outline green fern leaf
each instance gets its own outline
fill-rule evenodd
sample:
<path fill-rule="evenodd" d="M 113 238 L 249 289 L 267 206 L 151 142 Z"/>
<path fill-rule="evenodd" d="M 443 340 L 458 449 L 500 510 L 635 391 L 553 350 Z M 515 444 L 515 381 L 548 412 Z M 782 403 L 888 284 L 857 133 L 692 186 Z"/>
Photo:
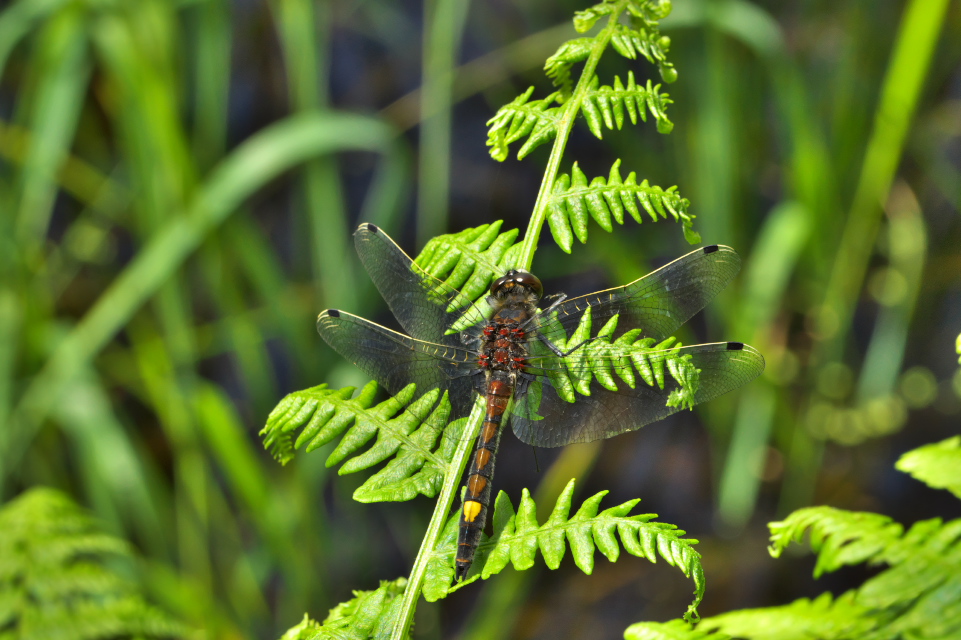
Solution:
<path fill-rule="evenodd" d="M 582 345 L 560 361 L 567 370 L 547 369 L 544 373 L 549 376 L 559 396 L 569 402 L 576 402 L 576 394 L 589 395 L 592 379 L 608 390 L 617 391 L 621 383 L 635 389 L 639 377 L 644 384 L 664 390 L 669 375 L 679 386 L 669 394 L 667 406 L 689 409 L 693 407 L 699 381 L 699 370 L 693 365 L 691 356 L 679 354 L 683 345 L 672 336 L 657 344 L 653 338 L 640 338 L 643 330 L 637 329 L 626 332 L 615 340 L 611 339 L 616 329 L 619 316 L 611 317 L 592 339 L 592 315 L 589 307 L 583 313 L 576 329 L 566 340 L 560 337 L 562 333 L 556 325 L 551 331 L 556 346 L 564 352 Z M 549 352 L 545 346 L 534 342 L 531 346 L 533 356 L 548 356 Z M 556 323 L 556 317 L 547 321 Z"/>
<path fill-rule="evenodd" d="M 660 623 L 637 623 L 627 628 L 624 635 L 625 640 L 730 640 L 731 636 L 721 633 L 710 633 L 694 627 L 683 620 L 677 619 L 666 622 Z"/>
<path fill-rule="evenodd" d="M 407 578 L 400 578 L 394 581 L 381 581 L 379 589 L 369 591 L 353 591 L 354 598 L 331 609 L 326 619 L 321 624 L 305 615 L 299 624 L 285 632 L 280 640 L 364 640 L 389 636 L 396 618 L 401 600 L 398 596 L 402 595 L 407 585 Z"/>
<path fill-rule="evenodd" d="M 81 509 L 66 496 L 55 490 L 40 488 L 31 490 L 7 504 L 0 511 L 0 627 L 9 638 L 47 638 L 68 637 L 80 640 L 105 638 L 136 639 L 181 637 L 188 633 L 185 627 L 145 601 L 135 585 L 115 572 L 118 559 L 122 562 L 130 558 L 129 546 L 123 541 L 102 532 L 94 518 Z"/>
<path fill-rule="evenodd" d="M 630 627 L 624 635 L 631 639 L 668 638 L 678 640 L 704 638 L 703 632 L 756 640 L 849 640 L 883 640 L 901 638 L 947 639 L 961 637 L 961 519 L 943 523 L 939 518 L 919 522 L 907 529 L 878 514 L 848 512 L 824 506 L 797 511 L 782 522 L 771 524 L 773 556 L 780 554 L 791 541 L 798 541 L 809 531 L 812 548 L 819 554 L 815 575 L 854 563 L 888 564 L 888 568 L 856 588 L 834 599 L 828 592 L 813 600 L 802 599 L 781 607 L 737 611 L 702 620 L 694 630 L 677 623 L 641 623 Z M 899 468 L 937 486 L 950 485 L 958 460 L 958 437 L 908 453 L 897 463 Z"/>
<path fill-rule="evenodd" d="M 896 468 L 933 487 L 947 489 L 961 499 L 961 436 L 957 436 L 938 443 L 927 445 L 909 452 L 902 456 L 896 464 Z"/>
<path fill-rule="evenodd" d="M 957 592 L 961 587 L 961 519 L 942 524 L 940 518 L 915 523 L 902 538 L 885 547 L 875 560 L 889 564 L 890 568 L 866 582 L 860 589 L 859 600 L 862 604 L 877 608 L 885 608 L 913 602 L 921 594 L 932 591 L 939 593 L 946 587 L 949 592 Z M 956 622 L 961 629 L 961 618 Z"/>
<path fill-rule="evenodd" d="M 610 14 L 614 8 L 614 4 L 606 1 L 575 13 L 574 22 L 575 29 L 580 33 L 584 33 L 591 29 L 600 18 Z"/>
<path fill-rule="evenodd" d="M 658 132 L 666 134 L 673 130 L 673 123 L 667 118 L 666 107 L 673 102 L 668 95 L 660 93 L 660 85 L 654 85 L 648 80 L 646 86 L 636 85 L 633 72 L 629 72 L 627 85 L 622 84 L 620 78 L 615 76 L 613 86 L 606 85 L 598 86 L 598 81 L 595 77 L 582 102 L 582 109 L 590 129 L 598 139 L 602 139 L 602 127 L 619 130 L 623 127 L 625 112 L 633 125 L 637 124 L 638 118 L 646 123 L 648 111 L 656 119 Z"/>
<path fill-rule="evenodd" d="M 670 39 L 660 34 L 657 21 L 646 19 L 644 10 L 636 13 L 632 12 L 633 22 L 631 26 L 618 24 L 611 39 L 611 45 L 620 55 L 631 60 L 636 59 L 639 54 L 646 58 L 649 62 L 658 66 L 659 72 L 663 80 L 668 83 L 673 83 L 677 78 L 677 72 L 671 63 L 667 61 L 667 55 L 670 45 Z"/>
<path fill-rule="evenodd" d="M 287 630 L 281 637 L 280 640 L 310 640 L 320 630 L 322 625 L 318 622 L 310 618 L 308 614 L 304 614 L 304 617 L 301 622 Z"/>
<path fill-rule="evenodd" d="M 887 516 L 864 512 L 853 512 L 822 506 L 802 509 L 794 512 L 783 521 L 770 524 L 771 538 L 770 553 L 776 558 L 792 542 L 799 542 L 806 532 L 810 531 L 812 549 L 820 555 L 814 573 L 816 577 L 845 565 L 850 565 L 878 559 L 879 555 L 899 538 L 904 528 Z"/>
<path fill-rule="evenodd" d="M 555 53 L 546 60 L 544 68 L 547 76 L 551 79 L 553 84 L 558 90 L 564 101 L 570 97 L 573 85 L 570 73 L 573 64 L 586 60 L 592 51 L 596 43 L 595 38 L 581 38 L 564 42 Z"/>
<path fill-rule="evenodd" d="M 866 615 L 869 611 L 855 601 L 854 592 L 847 592 L 835 600 L 829 592 L 811 600 L 804 598 L 783 606 L 760 609 L 750 609 L 723 614 L 703 621 L 698 626 L 698 631 L 718 631 L 736 637 L 777 640 L 808 640 L 812 638 L 835 639 L 859 638 L 864 639 L 871 638 L 878 627 L 878 621 Z"/>
<path fill-rule="evenodd" d="M 868 616 L 868 610 L 854 602 L 854 592 L 847 592 L 836 600 L 828 592 L 813 600 L 803 598 L 784 606 L 736 611 L 701 620 L 695 628 L 679 620 L 662 623 L 643 622 L 629 626 L 624 635 L 627 640 L 724 640 L 734 638 L 758 640 L 846 640 L 857 638 L 861 640 L 878 640 L 886 636 L 875 636 L 879 626 L 878 621 Z"/>
<path fill-rule="evenodd" d="M 630 554 L 656 562 L 658 556 L 695 581 L 695 599 L 684 617 L 693 619 L 704 590 L 704 578 L 699 555 L 692 546 L 698 541 L 684 538 L 684 532 L 669 524 L 653 522 L 654 514 L 627 515 L 640 500 L 632 500 L 598 513 L 600 502 L 607 492 L 603 491 L 587 499 L 573 516 L 569 517 L 574 487 L 573 479 L 559 497 L 549 518 L 542 526 L 536 520 L 536 505 L 525 488 L 516 513 L 506 493 L 500 492 L 495 500 L 492 536 L 481 543 L 475 558 L 475 571 L 467 580 L 452 588 L 451 581 L 454 575 L 453 560 L 456 549 L 458 516 L 450 518 L 437 550 L 433 553 L 425 582 L 424 595 L 430 601 L 443 597 L 452 590 L 480 578 L 485 579 L 501 571 L 510 563 L 517 571 L 533 567 L 538 549 L 547 565 L 554 570 L 559 566 L 569 546 L 575 565 L 589 575 L 593 571 L 595 549 L 613 562 L 617 560 L 622 548 Z"/>
<path fill-rule="evenodd" d="M 553 139 L 556 135 L 564 106 L 551 107 L 552 104 L 562 102 L 562 92 L 554 92 L 542 100 L 528 101 L 534 90 L 533 86 L 510 103 L 500 108 L 493 118 L 486 122 L 489 126 L 487 146 L 491 147 L 491 156 L 498 161 L 504 161 L 508 157 L 510 144 L 524 137 L 528 137 L 516 156 L 521 160 L 539 146 Z"/>
<path fill-rule="evenodd" d="M 625 211 L 639 223 L 643 222 L 642 208 L 653 221 L 670 216 L 676 221 L 682 223 L 686 239 L 693 244 L 700 242 L 700 236 L 692 230 L 694 217 L 687 212 L 690 202 L 678 194 L 673 186 L 665 191 L 659 187 L 650 185 L 647 180 L 637 183 L 636 174 L 632 171 L 625 180 L 620 173 L 620 160 L 616 160 L 611 169 L 608 178 L 596 177 L 588 183 L 587 177 L 580 169 L 577 163 L 573 164 L 571 175 L 561 174 L 555 182 L 548 203 L 548 223 L 556 243 L 567 253 L 571 252 L 574 235 L 582 243 L 586 243 L 588 235 L 588 222 L 591 217 L 606 231 L 612 232 L 614 223 L 623 224 Z"/>
<path fill-rule="evenodd" d="M 415 385 L 408 385 L 392 398 L 371 407 L 377 388 L 376 382 L 370 382 L 353 398 L 354 387 L 332 390 L 323 385 L 290 394 L 283 399 L 269 416 L 267 424 L 261 433 L 267 447 L 281 463 L 289 462 L 295 450 L 303 446 L 310 452 L 338 438 L 339 442 L 326 461 L 328 467 L 343 463 L 338 473 L 342 475 L 369 468 L 389 459 L 389 463 L 355 491 L 354 498 L 360 502 L 399 501 L 409 500 L 418 495 L 435 496 L 443 482 L 466 418 L 447 423 L 451 408 L 446 395 L 435 388 L 411 403 L 416 393 Z M 290 442 L 291 434 L 300 430 L 294 442 Z M 446 428 L 446 437 L 440 437 Z"/>
<path fill-rule="evenodd" d="M 414 261 L 426 272 L 455 289 L 460 290 L 469 300 L 477 300 L 487 293 L 492 280 L 503 275 L 506 271 L 515 266 L 515 261 L 521 245 L 513 244 L 519 233 L 517 228 L 500 233 L 503 220 L 489 224 L 469 228 L 457 233 L 441 235 L 431 239 Z"/>

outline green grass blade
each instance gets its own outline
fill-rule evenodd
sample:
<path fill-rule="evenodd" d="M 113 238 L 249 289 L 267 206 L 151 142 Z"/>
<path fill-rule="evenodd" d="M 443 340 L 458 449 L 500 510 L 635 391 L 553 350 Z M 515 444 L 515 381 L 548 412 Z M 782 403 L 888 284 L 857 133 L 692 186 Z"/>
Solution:
<path fill-rule="evenodd" d="M 417 211 L 417 228 L 418 246 L 423 246 L 427 241 L 445 230 L 448 213 L 448 202 L 450 187 L 453 70 L 455 66 L 470 3 L 465 0 L 424 0 L 426 20 L 422 67 L 421 112 Z"/>
<path fill-rule="evenodd" d="M 866 151 L 855 195 L 837 252 L 833 270 L 825 293 L 823 309 L 819 324 L 832 337 L 820 345 L 817 361 L 829 362 L 837 358 L 842 349 L 846 332 L 837 329 L 848 327 L 876 240 L 882 212 L 881 204 L 887 198 L 931 63 L 935 46 L 939 40 L 948 4 L 947 0 L 912 0 L 905 9 L 881 91 L 881 96 L 874 118 L 874 126 Z"/>
<path fill-rule="evenodd" d="M 42 31 L 31 69 L 37 80 L 34 95 L 25 97 L 31 101 L 28 125 L 31 132 L 21 177 L 22 188 L 17 216 L 17 234 L 21 250 L 34 251 L 44 242 L 58 186 L 57 175 L 71 145 L 79 117 L 90 73 L 84 12 L 77 6 L 72 6 L 60 12 L 47 23 Z"/>
<path fill-rule="evenodd" d="M 63 341 L 24 394 L 18 409 L 14 442 L 4 457 L 1 479 L 6 477 L 49 410 L 50 400 L 76 372 L 93 358 L 143 303 L 152 296 L 196 249 L 209 233 L 233 213 L 242 202 L 270 180 L 310 158 L 347 149 L 354 149 L 390 153 L 393 132 L 380 122 L 356 115 L 326 113 L 296 116 L 277 123 L 255 135 L 214 169 L 183 215 L 171 217 Z"/>
<path fill-rule="evenodd" d="M 348 244 L 343 241 L 349 234 L 346 209 L 337 164 L 332 158 L 316 158 L 306 163 L 302 170 L 301 190 L 309 227 L 310 253 L 318 295 L 330 304 L 356 309 L 357 288 Z M 328 10 L 322 3 L 317 5 L 309 0 L 274 0 L 273 7 L 284 55 L 289 97 L 294 111 L 310 112 L 327 107 L 326 75 L 328 47 Z"/>
<path fill-rule="evenodd" d="M 71 0 L 20 0 L 7 7 L 0 14 L 0 76 L 5 71 L 8 58 L 15 47 L 35 26 L 36 22 L 48 17 Z"/>

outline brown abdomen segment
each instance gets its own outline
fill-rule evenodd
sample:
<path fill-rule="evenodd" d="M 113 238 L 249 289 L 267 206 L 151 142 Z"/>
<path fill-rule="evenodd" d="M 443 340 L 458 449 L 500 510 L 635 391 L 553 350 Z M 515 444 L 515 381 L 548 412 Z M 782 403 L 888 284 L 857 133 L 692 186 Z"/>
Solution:
<path fill-rule="evenodd" d="M 513 391 L 513 386 L 509 376 L 499 376 L 495 371 L 487 385 L 486 409 L 484 422 L 479 435 L 467 479 L 467 484 L 461 511 L 455 573 L 455 581 L 459 582 L 466 576 L 471 566 L 486 520 L 489 503 L 494 466 L 494 461 L 501 433 L 502 420 Z"/>

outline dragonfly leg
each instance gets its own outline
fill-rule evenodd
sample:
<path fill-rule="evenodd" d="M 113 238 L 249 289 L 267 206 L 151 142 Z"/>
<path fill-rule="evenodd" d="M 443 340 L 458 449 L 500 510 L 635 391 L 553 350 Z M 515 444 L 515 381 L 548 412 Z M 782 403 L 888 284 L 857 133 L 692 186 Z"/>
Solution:
<path fill-rule="evenodd" d="M 537 334 L 537 338 L 555 354 L 559 357 L 566 357 L 577 351 L 579 349 L 584 345 L 596 339 L 597 338 L 590 338 L 583 341 L 566 351 L 562 350 L 541 334 Z"/>
<path fill-rule="evenodd" d="M 539 309 L 519 327 L 523 330 L 533 321 L 543 315 L 546 315 L 552 312 L 553 310 L 567 299 L 567 295 L 563 293 L 558 293 L 547 297 L 546 299 L 555 299 L 549 306 L 544 309 Z"/>

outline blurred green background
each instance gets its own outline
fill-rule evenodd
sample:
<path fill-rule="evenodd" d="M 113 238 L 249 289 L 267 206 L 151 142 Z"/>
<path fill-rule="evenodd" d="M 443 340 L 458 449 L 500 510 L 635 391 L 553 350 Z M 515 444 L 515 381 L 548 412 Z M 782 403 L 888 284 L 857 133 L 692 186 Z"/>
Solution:
<path fill-rule="evenodd" d="M 299 621 L 305 610 L 318 619 L 352 592 L 406 574 L 431 511 L 429 501 L 361 506 L 349 497 L 362 478 L 332 476 L 318 451 L 282 469 L 263 451 L 256 434 L 283 394 L 326 381 L 344 385 L 362 380 L 316 336 L 314 317 L 332 306 L 384 320 L 384 309 L 353 255 L 350 232 L 360 220 L 379 223 L 413 255 L 431 235 L 505 219 L 504 229 L 525 226 L 548 151 L 544 146 L 522 163 L 491 161 L 485 147 L 487 118 L 531 84 L 540 98 L 551 91 L 540 67 L 562 41 L 575 35 L 569 21 L 582 2 L 220 0 L 19 0 L 0 11 L 0 498 L 5 501 L 35 484 L 63 488 L 141 550 L 144 587 L 157 603 L 214 638 L 271 638 Z M 516 500 L 523 486 L 564 483 L 575 468 L 582 497 L 610 488 L 610 505 L 630 498 L 701 539 L 709 588 L 702 613 L 782 603 L 863 578 L 854 571 L 813 582 L 810 558 L 771 560 L 765 552 L 766 522 L 808 503 L 878 511 L 905 521 L 961 515 L 956 503 L 891 468 L 899 452 L 959 432 L 961 381 L 953 345 L 961 326 L 961 6 L 943 0 L 816 2 L 678 0 L 663 26 L 680 79 L 669 88 L 674 133 L 662 137 L 650 123 L 595 139 L 583 126 L 572 135 L 563 170 L 575 159 L 589 176 L 606 175 L 612 163 L 688 197 L 704 242 L 731 244 L 745 260 L 741 277 L 680 335 L 685 342 L 739 340 L 758 346 L 768 360 L 766 375 L 738 393 L 599 446 L 540 452 L 540 474 L 528 449 L 506 436 L 496 483 Z M 692 585 L 669 568 L 628 557 L 583 576 L 568 560 L 557 573 L 535 568 L 506 597 L 479 583 L 417 613 L 420 637 L 616 638 L 631 621 L 677 618 L 689 602 Z M 628 281 L 688 251 L 677 225 L 629 223 L 609 236 L 593 225 L 590 240 L 565 257 L 545 234 L 534 266 L 549 290 L 574 294 Z M 658 80 L 655 67 L 609 53 L 598 73 Z"/>

